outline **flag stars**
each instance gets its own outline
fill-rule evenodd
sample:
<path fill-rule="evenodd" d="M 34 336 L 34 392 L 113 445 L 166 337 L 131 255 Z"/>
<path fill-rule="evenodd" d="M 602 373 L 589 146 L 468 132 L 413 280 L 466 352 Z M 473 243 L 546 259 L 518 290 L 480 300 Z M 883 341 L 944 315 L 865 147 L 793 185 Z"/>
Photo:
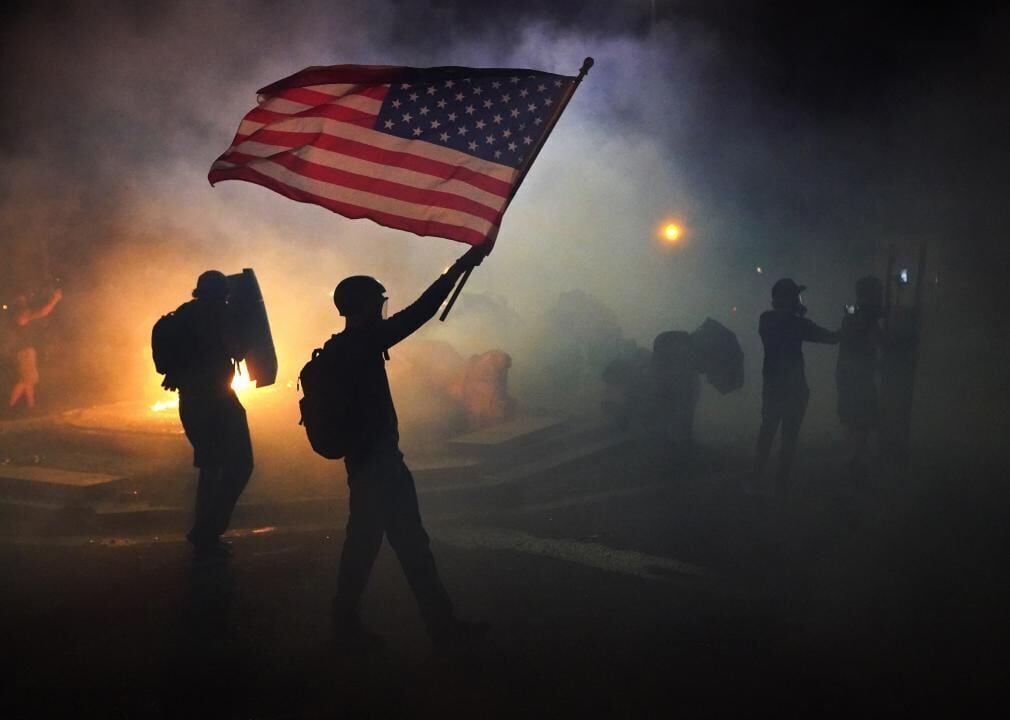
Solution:
<path fill-rule="evenodd" d="M 542 121 L 540 117 L 538 117 L 533 120 L 534 124 L 538 126 L 542 123 Z"/>
<path fill-rule="evenodd" d="M 501 150 L 495 150 L 493 154 L 496 159 L 500 159 L 500 158 L 502 154 Z"/>
<path fill-rule="evenodd" d="M 409 124 L 413 118 L 412 114 L 408 112 L 409 113 L 405 113 L 402 117 L 403 122 L 407 123 Z"/>
<path fill-rule="evenodd" d="M 457 101 L 461 102 L 464 98 L 464 93 L 462 92 L 458 92 L 455 96 L 456 101 Z"/>
<path fill-rule="evenodd" d="M 500 99 L 502 103 L 506 103 L 505 104 L 509 103 L 511 99 L 511 95 L 509 93 L 505 93 L 507 94 L 502 95 Z"/>
<path fill-rule="evenodd" d="M 432 129 L 436 129 L 441 126 L 441 124 L 439 120 L 436 119 L 430 122 L 430 126 Z"/>
<path fill-rule="evenodd" d="M 477 129 L 483 129 L 486 124 L 482 119 L 477 121 L 476 125 Z"/>
<path fill-rule="evenodd" d="M 476 151 L 477 149 L 477 144 L 475 141 L 471 141 L 468 143 L 468 147 L 470 151 Z"/>
<path fill-rule="evenodd" d="M 468 127 L 464 125 L 459 127 L 457 131 L 459 135 L 464 136 L 465 136 L 468 131 Z"/>
<path fill-rule="evenodd" d="M 430 110 L 427 106 L 423 106 L 425 107 L 420 108 L 419 113 L 422 116 L 426 116 L 430 111 Z"/>
<path fill-rule="evenodd" d="M 485 109 L 489 109 L 491 108 L 493 104 L 492 100 L 488 99 L 483 102 L 483 105 Z"/>
<path fill-rule="evenodd" d="M 384 123 L 384 127 L 387 129 L 392 129 L 394 125 L 394 121 L 387 119 Z"/>
<path fill-rule="evenodd" d="M 442 142 L 448 142 L 450 138 L 450 137 L 448 133 L 443 131 L 439 136 Z"/>
<path fill-rule="evenodd" d="M 489 145 L 494 144 L 495 140 L 495 138 L 493 134 L 486 136 L 485 142 Z"/>
<path fill-rule="evenodd" d="M 523 142 L 525 145 L 529 145 L 533 142 L 531 137 L 527 135 L 523 138 Z"/>
<path fill-rule="evenodd" d="M 410 89 L 411 85 L 408 83 L 404 83 L 400 85 L 400 88 L 406 90 L 406 89 Z"/>
<path fill-rule="evenodd" d="M 534 103 L 530 103 L 527 107 L 529 112 L 535 112 L 538 106 Z"/>
<path fill-rule="evenodd" d="M 515 152 L 518 146 L 515 142 L 509 142 L 508 144 L 508 148 L 510 152 Z"/>
<path fill-rule="evenodd" d="M 514 108 L 510 111 L 510 117 L 515 118 L 519 116 L 520 112 L 518 109 Z"/>
<path fill-rule="evenodd" d="M 547 88 L 545 84 L 542 83 L 537 86 L 537 91 L 543 93 L 541 92 L 545 92 Z"/>
<path fill-rule="evenodd" d="M 555 79 L 554 82 L 554 86 L 560 88 L 562 83 L 561 84 L 561 80 L 557 79 Z"/>
<path fill-rule="evenodd" d="M 437 103 L 437 107 L 440 109 L 444 109 L 446 107 L 447 103 L 445 99 L 439 99 Z"/>
<path fill-rule="evenodd" d="M 391 106 L 395 109 L 399 109 L 402 103 L 399 99 L 396 99 L 392 101 Z"/>
<path fill-rule="evenodd" d="M 434 95 L 436 92 L 436 88 L 433 86 L 429 86 L 425 92 L 429 95 Z"/>
<path fill-rule="evenodd" d="M 514 84 L 518 84 L 520 80 L 520 78 L 515 76 L 511 76 L 513 77 L 510 77 L 510 83 L 514 85 Z"/>
<path fill-rule="evenodd" d="M 477 111 L 476 110 L 473 105 L 468 105 L 465 109 L 466 114 L 470 115 L 475 114 L 473 113 Z"/>
<path fill-rule="evenodd" d="M 482 89 L 479 85 L 473 89 L 473 94 L 478 95 L 482 94 Z"/>
<path fill-rule="evenodd" d="M 457 118 L 458 117 L 456 113 L 452 112 L 450 113 L 449 113 L 447 117 L 450 122 L 455 122 Z"/>
<path fill-rule="evenodd" d="M 553 100 L 549 97 L 548 97 L 544 99 L 544 105 L 548 107 L 552 105 L 553 104 Z"/>
<path fill-rule="evenodd" d="M 492 81 L 491 85 L 493 89 L 499 89 L 501 85 L 502 84 L 498 81 Z"/>
<path fill-rule="evenodd" d="M 415 92 L 411 93 L 408 96 L 411 101 L 416 101 L 419 97 L 418 93 Z"/>
<path fill-rule="evenodd" d="M 501 123 L 503 119 L 501 115 L 496 113 L 493 117 L 493 122 L 496 124 L 501 124 Z"/>
<path fill-rule="evenodd" d="M 522 88 L 519 93 L 520 97 L 524 98 L 528 96 L 529 92 L 526 88 Z"/>
<path fill-rule="evenodd" d="M 503 137 L 507 138 L 511 137 L 512 133 L 511 129 L 506 128 L 502 133 Z"/>
<path fill-rule="evenodd" d="M 413 129 L 413 133 L 415 137 L 420 136 L 423 132 L 421 128 L 418 126 Z"/>
<path fill-rule="evenodd" d="M 448 80 L 444 83 L 446 88 L 450 88 L 454 87 L 455 84 L 453 80 Z"/>

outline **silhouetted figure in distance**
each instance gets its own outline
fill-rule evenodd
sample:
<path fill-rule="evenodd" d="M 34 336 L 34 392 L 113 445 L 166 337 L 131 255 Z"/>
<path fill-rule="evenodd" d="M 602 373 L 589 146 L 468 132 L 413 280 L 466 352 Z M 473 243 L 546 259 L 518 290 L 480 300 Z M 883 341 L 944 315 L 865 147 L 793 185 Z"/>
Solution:
<path fill-rule="evenodd" d="M 11 342 L 18 376 L 10 394 L 9 407 L 14 408 L 23 396 L 28 410 L 35 408 L 35 389 L 40 379 L 37 364 L 36 322 L 45 318 L 49 315 L 62 298 L 62 290 L 57 288 L 44 306 L 32 310 L 27 296 L 21 295 L 16 298 L 10 331 L 12 336 Z"/>
<path fill-rule="evenodd" d="M 694 420 L 700 393 L 700 379 L 689 333 L 682 331 L 661 332 L 654 340 L 651 368 L 656 416 L 665 452 L 674 459 L 689 464 L 694 449 L 693 434 Z"/>
<path fill-rule="evenodd" d="M 844 315 L 839 333 L 839 350 L 836 369 L 837 407 L 839 419 L 845 431 L 848 448 L 848 468 L 853 480 L 864 479 L 869 469 L 868 450 L 870 435 L 879 425 L 879 405 L 877 375 L 880 367 L 880 355 L 883 339 L 881 324 L 883 312 L 883 285 L 877 276 L 865 276 L 855 283 L 856 304 Z"/>
<path fill-rule="evenodd" d="M 350 492 L 346 537 L 341 554 L 333 612 L 335 641 L 347 649 L 364 649 L 376 639 L 362 627 L 360 601 L 384 535 L 397 555 L 415 597 L 430 636 L 439 645 L 460 647 L 487 628 L 455 619 L 451 602 L 438 574 L 420 516 L 413 478 L 399 449 L 398 423 L 385 368 L 389 348 L 409 336 L 433 317 L 462 274 L 482 261 L 486 250 L 476 246 L 463 255 L 412 304 L 385 320 L 386 290 L 374 277 L 354 276 L 342 280 L 334 291 L 334 303 L 345 320 L 345 330 L 327 341 L 322 355 L 333 359 L 333 371 L 350 373 L 349 385 L 356 388 L 362 435 L 356 446 L 344 456 Z"/>
<path fill-rule="evenodd" d="M 834 344 L 838 342 L 837 334 L 817 325 L 805 317 L 806 309 L 801 300 L 801 293 L 805 288 L 787 277 L 775 282 L 772 291 L 772 310 L 762 313 L 759 322 L 759 332 L 764 348 L 762 402 L 762 420 L 758 437 L 751 489 L 758 490 L 774 437 L 781 425 L 781 444 L 775 484 L 778 493 L 788 490 L 789 476 L 797 445 L 799 431 L 807 408 L 809 391 L 805 375 L 802 342 L 812 342 Z"/>
<path fill-rule="evenodd" d="M 194 450 L 194 464 L 199 470 L 199 475 L 193 526 L 187 536 L 198 558 L 229 556 L 232 548 L 220 537 L 227 529 L 236 503 L 247 484 L 253 469 L 253 456 L 246 413 L 231 386 L 237 361 L 243 359 L 244 353 L 235 339 L 228 308 L 229 285 L 225 274 L 210 269 L 199 276 L 192 300 L 179 307 L 175 312 L 182 323 L 185 348 L 176 380 L 180 395 L 179 412 L 184 431 Z"/>

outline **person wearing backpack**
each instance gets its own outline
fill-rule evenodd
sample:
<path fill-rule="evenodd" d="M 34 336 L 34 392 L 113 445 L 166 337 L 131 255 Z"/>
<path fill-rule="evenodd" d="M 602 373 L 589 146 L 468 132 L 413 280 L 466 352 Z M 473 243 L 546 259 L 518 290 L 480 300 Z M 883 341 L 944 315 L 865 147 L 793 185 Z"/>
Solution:
<path fill-rule="evenodd" d="M 353 388 L 357 433 L 344 454 L 350 492 L 348 520 L 332 610 L 336 642 L 350 648 L 364 648 L 377 639 L 363 628 L 360 613 L 361 598 L 384 535 L 396 553 L 415 597 L 430 636 L 436 644 L 449 647 L 467 643 L 486 630 L 486 624 L 463 622 L 454 616 L 452 604 L 440 578 L 420 516 L 414 482 L 400 452 L 397 417 L 385 369 L 389 348 L 409 336 L 434 316 L 462 274 L 481 263 L 487 251 L 481 247 L 473 247 L 460 258 L 413 303 L 387 319 L 385 289 L 374 277 L 354 276 L 343 279 L 334 290 L 334 303 L 345 320 L 345 330 L 328 340 L 321 354 L 334 375 L 341 374 L 343 387 Z"/>
<path fill-rule="evenodd" d="M 194 549 L 195 559 L 223 559 L 231 554 L 230 545 L 220 537 L 227 530 L 233 510 L 252 473 L 253 459 L 246 413 L 231 386 L 237 361 L 245 354 L 235 339 L 228 304 L 229 288 L 226 275 L 211 269 L 200 275 L 191 300 L 160 320 L 151 338 L 157 368 L 166 372 L 166 386 L 178 387 L 180 417 L 185 434 L 194 449 L 194 464 L 199 470 L 193 525 L 187 536 Z"/>

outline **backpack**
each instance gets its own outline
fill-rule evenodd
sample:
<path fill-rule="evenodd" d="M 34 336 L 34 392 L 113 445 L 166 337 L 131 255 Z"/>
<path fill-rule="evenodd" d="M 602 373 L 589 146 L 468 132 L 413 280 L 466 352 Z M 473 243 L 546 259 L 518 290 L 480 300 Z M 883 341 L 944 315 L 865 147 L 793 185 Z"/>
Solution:
<path fill-rule="evenodd" d="M 161 386 L 168 390 L 178 390 L 179 373 L 183 370 L 187 343 L 185 321 L 176 310 L 164 315 L 153 325 L 151 339 L 152 355 L 156 371 L 165 376 Z"/>
<path fill-rule="evenodd" d="M 310 444 L 315 452 L 327 459 L 339 459 L 358 446 L 362 438 L 362 427 L 355 383 L 351 375 L 349 363 L 338 347 L 338 336 L 334 335 L 323 347 L 315 349 L 299 375 L 298 383 L 304 396 L 298 401 L 301 414 L 300 424 L 305 428 Z"/>

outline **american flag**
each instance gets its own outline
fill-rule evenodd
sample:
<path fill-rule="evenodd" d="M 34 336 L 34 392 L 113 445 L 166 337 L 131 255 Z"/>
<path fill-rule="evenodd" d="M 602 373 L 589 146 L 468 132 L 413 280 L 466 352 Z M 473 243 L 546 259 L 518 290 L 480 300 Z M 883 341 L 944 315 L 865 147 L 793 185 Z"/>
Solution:
<path fill-rule="evenodd" d="M 316 204 L 350 218 L 368 218 L 380 224 L 422 235 L 442 237 L 474 245 L 494 240 L 504 212 L 525 169 L 574 90 L 577 78 L 532 70 L 447 67 L 421 68 L 348 65 L 308 68 L 259 91 L 259 104 L 244 117 L 230 148 L 215 161 L 208 176 L 211 183 L 231 179 L 257 183 L 295 200 Z"/>

